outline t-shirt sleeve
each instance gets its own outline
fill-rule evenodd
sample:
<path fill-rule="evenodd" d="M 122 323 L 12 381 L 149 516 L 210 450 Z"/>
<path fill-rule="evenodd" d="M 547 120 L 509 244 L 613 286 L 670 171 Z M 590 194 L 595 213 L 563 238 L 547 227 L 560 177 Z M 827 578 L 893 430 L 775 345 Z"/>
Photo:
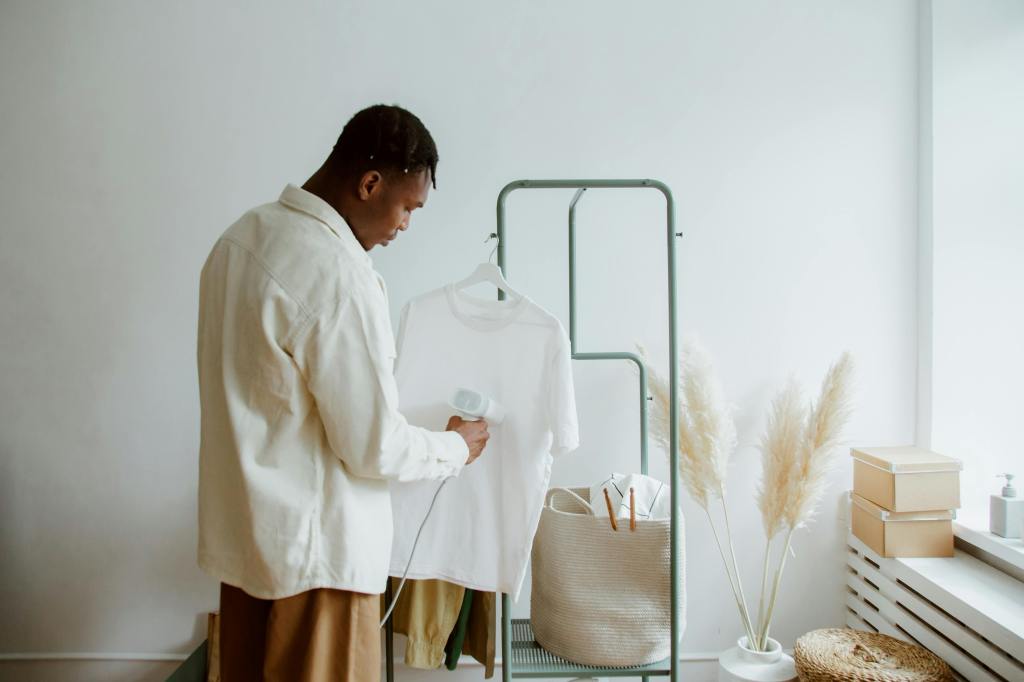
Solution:
<path fill-rule="evenodd" d="M 548 403 L 549 427 L 553 436 L 551 454 L 556 456 L 573 451 L 579 446 L 579 430 L 573 378 L 570 340 L 563 327 L 558 323 L 548 365 Z"/>

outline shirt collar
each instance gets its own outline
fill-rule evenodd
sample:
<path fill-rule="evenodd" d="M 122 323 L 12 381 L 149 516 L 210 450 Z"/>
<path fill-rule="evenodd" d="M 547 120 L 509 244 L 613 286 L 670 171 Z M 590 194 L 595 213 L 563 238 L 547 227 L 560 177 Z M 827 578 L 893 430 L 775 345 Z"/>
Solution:
<path fill-rule="evenodd" d="M 288 184 L 279 197 L 279 202 L 288 207 L 306 214 L 316 219 L 325 225 L 341 240 L 343 247 L 358 259 L 372 266 L 372 259 L 356 238 L 350 227 L 341 215 L 329 204 L 318 196 L 293 184 Z"/>

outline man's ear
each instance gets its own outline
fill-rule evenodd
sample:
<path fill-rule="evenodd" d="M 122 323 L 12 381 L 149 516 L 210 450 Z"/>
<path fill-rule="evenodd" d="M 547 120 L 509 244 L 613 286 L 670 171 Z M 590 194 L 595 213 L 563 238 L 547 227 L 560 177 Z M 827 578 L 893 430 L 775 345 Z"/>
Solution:
<path fill-rule="evenodd" d="M 370 170 L 363 174 L 358 185 L 358 193 L 361 200 L 368 200 L 374 193 L 380 189 L 382 182 L 382 176 L 380 172 L 375 170 Z"/>

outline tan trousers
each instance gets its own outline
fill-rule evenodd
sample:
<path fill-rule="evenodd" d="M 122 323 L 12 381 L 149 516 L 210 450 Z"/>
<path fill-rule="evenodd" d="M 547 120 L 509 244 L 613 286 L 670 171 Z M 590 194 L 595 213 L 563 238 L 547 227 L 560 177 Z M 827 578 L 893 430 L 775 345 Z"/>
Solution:
<path fill-rule="evenodd" d="M 381 662 L 380 633 L 380 596 L 330 589 L 316 589 L 278 600 L 256 599 L 238 588 L 221 583 L 220 600 L 220 650 L 221 680 L 227 682 L 379 682 Z"/>
<path fill-rule="evenodd" d="M 465 591 L 464 587 L 436 579 L 410 580 L 406 582 L 392 615 L 395 632 L 407 636 L 404 661 L 407 666 L 420 669 L 437 669 L 444 663 L 446 644 L 457 622 Z M 390 578 L 393 595 L 400 583 L 399 578 Z"/>
<path fill-rule="evenodd" d="M 459 585 L 436 579 L 410 580 L 406 582 L 392 615 L 395 632 L 406 636 L 405 665 L 420 669 L 438 669 L 445 661 L 446 644 L 456 625 L 466 589 Z M 485 679 L 494 676 L 496 642 L 495 593 L 478 592 L 473 595 L 462 653 L 471 656 L 485 665 Z M 397 590 L 401 580 L 391 577 L 392 590 Z M 386 607 L 382 598 L 382 609 Z"/>

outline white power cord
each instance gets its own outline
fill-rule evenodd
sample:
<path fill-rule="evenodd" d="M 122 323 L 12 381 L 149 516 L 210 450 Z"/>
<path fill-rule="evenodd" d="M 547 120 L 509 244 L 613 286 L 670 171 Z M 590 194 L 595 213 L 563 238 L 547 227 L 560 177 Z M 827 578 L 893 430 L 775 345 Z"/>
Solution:
<path fill-rule="evenodd" d="M 403 574 L 399 585 L 385 614 L 380 622 L 381 629 L 386 623 L 397 603 L 398 599 L 406 581 L 406 577 L 411 567 L 414 554 L 424 527 L 428 519 L 436 501 L 442 489 L 446 483 L 454 477 L 450 476 L 442 481 L 435 492 L 424 518 L 420 525 L 413 544 L 405 570 Z"/>

